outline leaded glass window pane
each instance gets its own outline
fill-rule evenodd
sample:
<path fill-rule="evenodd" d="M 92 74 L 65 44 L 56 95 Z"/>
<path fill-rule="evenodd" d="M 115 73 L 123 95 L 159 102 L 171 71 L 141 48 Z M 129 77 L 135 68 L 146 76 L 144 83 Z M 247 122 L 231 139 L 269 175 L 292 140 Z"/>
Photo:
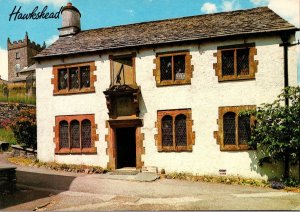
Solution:
<path fill-rule="evenodd" d="M 186 121 L 186 116 L 181 114 L 182 115 L 178 115 L 175 119 L 175 130 L 176 146 L 187 146 L 187 138 Z"/>
<path fill-rule="evenodd" d="M 229 50 L 225 51 L 222 51 L 222 74 L 223 76 L 234 75 L 234 50 Z"/>
<path fill-rule="evenodd" d="M 69 134 L 68 123 L 67 121 L 61 121 L 59 124 L 59 148 L 69 148 L 69 144 L 68 135 Z"/>
<path fill-rule="evenodd" d="M 59 80 L 58 87 L 59 90 L 66 89 L 67 87 L 68 76 L 67 69 L 59 69 L 58 72 L 58 76 Z"/>
<path fill-rule="evenodd" d="M 170 116 L 164 116 L 162 119 L 162 146 L 173 146 L 173 124 L 172 117 Z"/>
<path fill-rule="evenodd" d="M 243 49 L 237 49 L 237 74 L 240 75 L 248 75 L 249 73 L 249 49 L 247 48 Z"/>
<path fill-rule="evenodd" d="M 185 55 L 177 55 L 179 56 L 174 56 L 174 68 L 175 76 L 175 80 L 184 80 L 185 78 Z"/>
<path fill-rule="evenodd" d="M 90 148 L 91 146 L 91 122 L 88 120 L 84 120 L 82 123 L 81 127 L 82 127 L 81 135 L 82 139 L 81 138 L 82 142 L 82 148 Z"/>
<path fill-rule="evenodd" d="M 71 138 L 70 136 L 71 140 L 71 148 L 80 148 L 80 131 L 79 122 L 76 120 L 75 120 L 71 122 L 70 128 Z"/>
<path fill-rule="evenodd" d="M 79 77 L 78 68 L 76 67 L 74 68 L 70 68 L 69 70 L 70 80 L 70 84 L 69 88 L 72 89 L 78 89 L 79 87 Z"/>
<path fill-rule="evenodd" d="M 250 116 L 245 116 L 247 115 L 238 117 L 238 136 L 239 144 L 247 144 L 247 141 L 249 141 L 251 134 L 250 120 Z"/>
<path fill-rule="evenodd" d="M 80 87 L 82 88 L 86 88 L 90 87 L 90 70 L 89 66 L 84 66 L 86 67 L 80 67 L 80 71 L 81 85 Z"/>
<path fill-rule="evenodd" d="M 224 141 L 224 145 L 233 145 L 235 144 L 236 130 L 236 125 L 235 120 L 236 114 L 232 112 L 227 112 L 229 113 L 224 114 L 223 119 L 223 123 Z"/>
<path fill-rule="evenodd" d="M 168 57 L 161 57 L 160 60 L 160 67 L 161 77 L 161 81 L 168 80 L 172 80 L 172 57 L 170 56 L 166 56 Z"/>

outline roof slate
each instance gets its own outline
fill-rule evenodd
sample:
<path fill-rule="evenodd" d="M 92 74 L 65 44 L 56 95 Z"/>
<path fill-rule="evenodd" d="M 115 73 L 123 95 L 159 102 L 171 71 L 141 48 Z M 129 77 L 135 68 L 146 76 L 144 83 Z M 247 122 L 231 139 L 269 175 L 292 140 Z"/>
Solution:
<path fill-rule="evenodd" d="M 289 23 L 267 7 L 260 7 L 252 9 L 202 15 L 179 18 L 148 22 L 125 25 L 103 28 L 87 30 L 82 31 L 71 37 L 61 37 L 53 44 L 38 54 L 35 58 L 50 57 L 62 55 L 77 54 L 87 52 L 116 49 L 127 47 L 134 47 L 186 41 L 198 40 L 238 35 L 259 33 L 292 30 L 296 31 L 298 29 L 295 26 Z"/>

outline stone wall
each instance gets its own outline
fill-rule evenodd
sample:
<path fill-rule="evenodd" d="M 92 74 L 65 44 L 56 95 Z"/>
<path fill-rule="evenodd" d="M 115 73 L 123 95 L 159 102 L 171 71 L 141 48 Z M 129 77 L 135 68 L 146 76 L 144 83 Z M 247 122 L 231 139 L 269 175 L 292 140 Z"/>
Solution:
<path fill-rule="evenodd" d="M 2 123 L 2 121 L 9 119 L 12 121 L 13 121 L 20 112 L 21 110 L 26 109 L 34 109 L 36 108 L 35 105 L 29 105 L 18 103 L 4 103 L 0 102 L 0 123 Z"/>

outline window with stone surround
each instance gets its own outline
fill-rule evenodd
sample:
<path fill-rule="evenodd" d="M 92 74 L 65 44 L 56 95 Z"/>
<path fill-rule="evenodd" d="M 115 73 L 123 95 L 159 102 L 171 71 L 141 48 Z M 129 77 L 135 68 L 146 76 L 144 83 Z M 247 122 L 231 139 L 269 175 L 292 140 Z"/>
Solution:
<path fill-rule="evenodd" d="M 157 86 L 177 85 L 184 84 L 191 84 L 192 72 L 191 57 L 192 57 L 188 51 L 181 51 L 177 52 L 159 53 L 158 53 L 155 60 L 156 68 L 153 73 L 155 77 Z"/>
<path fill-rule="evenodd" d="M 217 140 L 220 145 L 220 149 L 225 151 L 242 150 L 246 150 L 250 148 L 247 143 L 250 138 L 251 134 L 251 126 L 254 122 L 254 117 L 249 115 L 240 115 L 240 112 L 247 110 L 255 110 L 256 107 L 253 105 L 249 105 L 245 106 L 235 106 L 219 107 L 219 118 L 218 120 L 219 130 L 217 133 Z"/>
<path fill-rule="evenodd" d="M 250 79 L 255 79 L 255 74 L 257 70 L 257 66 L 258 62 L 254 60 L 254 56 L 256 53 L 255 43 L 248 43 L 246 44 L 242 44 L 226 46 L 221 46 L 216 49 L 218 49 L 216 54 L 213 55 L 217 57 L 217 62 L 214 66 L 219 81 L 241 80 Z"/>
<path fill-rule="evenodd" d="M 55 133 L 55 138 L 54 138 L 56 146 L 55 151 L 56 154 L 73 154 L 92 153 L 96 153 L 95 141 L 98 140 L 98 136 L 96 133 L 96 126 L 95 122 L 94 115 L 72 115 L 70 116 L 56 116 L 55 121 L 55 125 L 54 129 Z"/>
<path fill-rule="evenodd" d="M 194 143 L 195 136 L 193 131 L 192 133 L 192 127 L 193 123 L 191 115 L 191 109 L 180 109 L 178 110 L 166 110 L 157 112 L 157 124 L 158 134 L 155 136 L 158 148 L 158 151 L 177 151 L 175 152 L 184 151 L 192 151 L 192 147 Z"/>
<path fill-rule="evenodd" d="M 77 64 L 72 64 L 60 66 L 54 66 L 53 69 L 53 73 L 54 77 L 52 80 L 52 84 L 54 85 L 54 89 L 53 94 L 56 95 L 62 95 L 71 94 L 84 93 L 95 92 L 94 82 L 96 81 L 96 77 L 94 74 L 95 69 L 96 71 L 95 63 L 93 62 L 89 62 L 85 63 Z"/>

